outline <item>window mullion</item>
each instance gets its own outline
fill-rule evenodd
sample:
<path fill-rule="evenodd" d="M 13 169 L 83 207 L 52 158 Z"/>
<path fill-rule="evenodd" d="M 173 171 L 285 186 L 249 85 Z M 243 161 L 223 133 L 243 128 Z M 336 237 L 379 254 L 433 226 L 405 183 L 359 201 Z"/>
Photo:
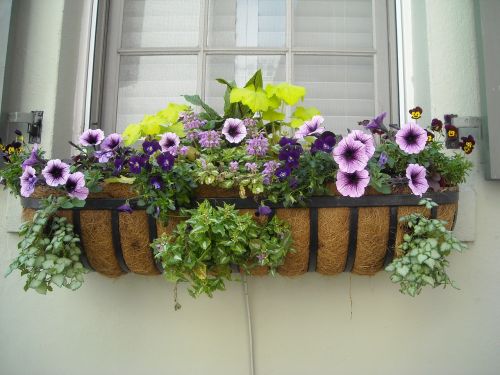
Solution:
<path fill-rule="evenodd" d="M 198 58 L 198 91 L 202 99 L 205 100 L 205 95 L 206 63 L 206 45 L 208 30 L 208 20 L 209 6 L 208 1 L 201 0 L 200 17 L 199 40 L 199 49 L 200 47 Z"/>

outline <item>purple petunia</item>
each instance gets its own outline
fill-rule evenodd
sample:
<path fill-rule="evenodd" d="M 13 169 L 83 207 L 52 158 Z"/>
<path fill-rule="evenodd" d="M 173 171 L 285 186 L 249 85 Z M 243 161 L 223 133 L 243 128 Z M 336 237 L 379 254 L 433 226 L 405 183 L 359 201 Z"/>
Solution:
<path fill-rule="evenodd" d="M 101 150 L 106 151 L 114 151 L 122 144 L 123 140 L 122 136 L 120 134 L 116 133 L 112 133 L 107 136 L 104 140 L 101 145 Z"/>
<path fill-rule="evenodd" d="M 145 140 L 142 145 L 144 151 L 147 155 L 151 155 L 155 153 L 157 151 L 161 149 L 160 143 L 156 140 L 152 139 L 154 140 Z"/>
<path fill-rule="evenodd" d="M 229 164 L 229 170 L 232 172 L 237 172 L 239 168 L 239 163 L 236 161 L 231 161 Z"/>
<path fill-rule="evenodd" d="M 421 127 L 415 123 L 408 123 L 399 130 L 396 134 L 396 142 L 403 151 L 409 154 L 417 154 L 422 151 L 425 147 L 427 140 L 427 134 L 425 130 Z"/>
<path fill-rule="evenodd" d="M 100 129 L 88 129 L 79 137 L 79 141 L 81 145 L 86 146 L 94 146 L 98 145 L 103 141 L 104 137 L 104 132 Z"/>
<path fill-rule="evenodd" d="M 259 135 L 247 141 L 247 153 L 248 155 L 259 156 L 265 156 L 268 150 L 269 144 L 268 140 L 261 132 Z"/>
<path fill-rule="evenodd" d="M 365 125 L 365 128 L 369 130 L 373 133 L 377 133 L 379 134 L 383 133 L 385 127 L 383 124 L 383 122 L 387 114 L 387 112 L 383 112 L 377 116 L 370 121 Z"/>
<path fill-rule="evenodd" d="M 343 196 L 347 196 L 355 198 L 360 197 L 364 194 L 365 190 L 368 185 L 370 180 L 369 174 L 367 170 L 363 169 L 364 170 L 355 171 L 351 173 L 344 172 L 340 170 L 337 172 L 336 186 L 338 190 Z"/>
<path fill-rule="evenodd" d="M 307 121 L 301 126 L 299 128 L 295 134 L 293 138 L 301 139 L 307 136 L 324 133 L 325 129 L 323 126 L 321 126 L 324 121 L 324 119 L 322 116 L 316 115 L 311 120 Z"/>
<path fill-rule="evenodd" d="M 150 183 L 153 188 L 158 190 L 162 189 L 163 185 L 163 181 L 161 177 L 162 176 L 152 176 L 150 179 Z"/>
<path fill-rule="evenodd" d="M 24 161 L 23 160 L 22 166 L 23 170 L 28 166 L 32 166 L 38 163 L 39 162 L 38 155 L 38 149 L 39 145 L 35 143 L 31 151 L 30 156 L 29 158 Z"/>
<path fill-rule="evenodd" d="M 388 161 L 388 157 L 387 153 L 383 152 L 381 152 L 378 162 L 377 161 L 378 166 L 382 168 Z"/>
<path fill-rule="evenodd" d="M 46 184 L 54 187 L 65 184 L 68 178 L 70 169 L 69 165 L 63 162 L 59 159 L 55 159 L 48 161 L 46 167 L 42 171 L 42 175 L 44 176 Z"/>
<path fill-rule="evenodd" d="M 129 213 L 129 214 L 133 212 L 133 210 L 129 203 L 128 202 L 118 207 L 117 208 L 118 211 L 122 212 Z"/>
<path fill-rule="evenodd" d="M 327 153 L 331 153 L 335 144 L 336 144 L 336 139 L 335 134 L 329 131 L 326 131 L 320 135 L 313 143 L 311 146 L 311 153 L 314 154 L 319 151 L 321 151 Z"/>
<path fill-rule="evenodd" d="M 170 171 L 173 167 L 175 160 L 175 156 L 168 152 L 163 152 L 157 156 L 156 160 L 161 169 L 165 171 Z"/>
<path fill-rule="evenodd" d="M 138 174 L 141 173 L 142 168 L 145 167 L 146 163 L 147 163 L 148 159 L 147 155 L 135 155 L 130 158 L 129 162 L 129 166 L 130 172 L 134 174 Z"/>
<path fill-rule="evenodd" d="M 365 147 L 365 151 L 368 158 L 369 159 L 372 157 L 375 151 L 375 146 L 374 141 L 372 136 L 363 132 L 359 130 L 353 130 L 348 136 L 357 141 L 362 142 Z"/>
<path fill-rule="evenodd" d="M 180 139 L 178 135 L 174 133 L 170 132 L 168 132 L 163 134 L 159 143 L 161 147 L 162 152 L 169 152 L 173 155 L 177 155 L 177 150 L 180 143 Z"/>
<path fill-rule="evenodd" d="M 21 188 L 20 192 L 21 196 L 26 197 L 28 197 L 34 192 L 36 183 L 37 181 L 36 172 L 34 168 L 30 166 L 26 166 L 20 178 Z"/>
<path fill-rule="evenodd" d="M 352 172 L 363 170 L 366 166 L 369 159 L 366 152 L 363 142 L 357 141 L 351 137 L 346 137 L 340 141 L 333 151 L 333 156 L 338 165 L 340 170 L 347 173 L 354 173 Z"/>
<path fill-rule="evenodd" d="M 408 184 L 410 188 L 415 195 L 421 196 L 428 190 L 429 186 L 426 176 L 426 169 L 422 166 L 418 164 L 409 164 L 406 170 L 406 176 L 408 179 Z"/>
<path fill-rule="evenodd" d="M 205 131 L 198 133 L 198 137 L 200 145 L 204 148 L 211 148 L 218 147 L 220 144 L 220 136 L 218 132 L 214 130 L 209 130 L 211 131 Z"/>
<path fill-rule="evenodd" d="M 239 143 L 245 138 L 247 134 L 247 130 L 242 120 L 234 118 L 229 118 L 225 120 L 222 130 L 222 133 L 225 137 L 228 142 L 233 143 Z"/>
<path fill-rule="evenodd" d="M 70 197 L 79 199 L 80 200 L 84 200 L 88 197 L 89 189 L 85 185 L 85 179 L 83 173 L 79 172 L 74 173 L 69 175 L 65 185 L 65 189 Z"/>

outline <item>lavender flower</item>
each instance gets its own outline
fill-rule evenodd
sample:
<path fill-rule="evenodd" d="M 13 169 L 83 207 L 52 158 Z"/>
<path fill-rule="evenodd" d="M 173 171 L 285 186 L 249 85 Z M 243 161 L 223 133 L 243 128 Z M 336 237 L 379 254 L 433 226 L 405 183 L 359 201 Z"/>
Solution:
<path fill-rule="evenodd" d="M 258 170 L 257 164 L 255 162 L 249 163 L 251 162 L 247 162 L 245 165 L 245 167 L 249 172 L 253 173 L 257 173 L 257 168 Z"/>
<path fill-rule="evenodd" d="M 163 152 L 157 156 L 156 160 L 161 169 L 165 171 L 170 171 L 173 167 L 175 160 L 175 156 L 168 152 Z"/>
<path fill-rule="evenodd" d="M 28 166 L 32 166 L 38 163 L 39 162 L 38 155 L 38 149 L 39 145 L 35 143 L 30 154 L 30 157 L 24 161 L 23 160 L 22 166 L 23 170 Z"/>
<path fill-rule="evenodd" d="M 118 211 L 122 212 L 129 213 L 129 214 L 133 212 L 133 210 L 129 203 L 128 202 L 118 207 L 117 208 Z"/>
<path fill-rule="evenodd" d="M 163 152 L 167 152 L 167 151 L 174 155 L 178 154 L 177 153 L 177 150 L 180 143 L 180 139 L 178 135 L 174 133 L 170 132 L 168 132 L 163 134 L 159 143 Z"/>
<path fill-rule="evenodd" d="M 65 186 L 67 192 L 70 197 L 79 199 L 80 200 L 84 200 L 88 197 L 89 189 L 85 185 L 85 179 L 83 173 L 79 172 L 74 173 L 69 175 L 67 180 Z"/>
<path fill-rule="evenodd" d="M 343 196 L 347 196 L 355 198 L 359 197 L 363 195 L 365 191 L 365 189 L 368 185 L 370 180 L 369 174 L 367 170 L 363 169 L 364 170 L 355 171 L 351 173 L 344 172 L 339 170 L 337 174 L 336 186 L 338 190 Z"/>
<path fill-rule="evenodd" d="M 329 131 L 326 131 L 320 135 L 313 143 L 311 147 L 311 153 L 314 154 L 319 151 L 325 152 L 327 153 L 331 153 L 336 142 L 336 139 L 335 134 Z"/>
<path fill-rule="evenodd" d="M 112 133 L 107 136 L 104 140 L 101 145 L 101 150 L 106 151 L 114 151 L 122 144 L 123 140 L 122 136 L 120 134 L 116 133 Z"/>
<path fill-rule="evenodd" d="M 142 147 L 144 151 L 147 155 L 151 155 L 162 148 L 160 145 L 160 143 L 156 140 L 152 139 L 154 140 L 145 140 L 142 145 Z"/>
<path fill-rule="evenodd" d="M 408 184 L 413 193 L 414 194 L 420 196 L 428 190 L 429 186 L 428 182 L 426 178 L 426 169 L 422 166 L 418 164 L 409 164 L 406 170 L 406 176 L 408 179 Z"/>
<path fill-rule="evenodd" d="M 365 128 L 369 130 L 373 133 L 377 133 L 380 134 L 384 132 L 385 127 L 383 124 L 383 122 L 387 114 L 387 112 L 383 112 L 377 116 L 370 121 L 365 125 Z"/>
<path fill-rule="evenodd" d="M 255 127 L 257 123 L 257 120 L 252 118 L 246 118 L 242 120 L 243 122 L 243 123 L 247 129 Z"/>
<path fill-rule="evenodd" d="M 211 148 L 218 147 L 220 144 L 220 135 L 215 130 L 211 130 L 209 131 L 205 131 L 198 133 L 199 141 L 200 145 L 204 148 Z"/>
<path fill-rule="evenodd" d="M 233 118 L 229 118 L 225 120 L 222 130 L 222 133 L 225 137 L 228 142 L 233 143 L 239 143 L 245 138 L 247 134 L 247 130 L 242 120 Z"/>
<path fill-rule="evenodd" d="M 265 156 L 268 150 L 269 144 L 268 140 L 262 133 L 257 136 L 247 141 L 247 152 L 249 155 L 258 156 Z"/>
<path fill-rule="evenodd" d="M 63 162 L 59 159 L 49 160 L 46 166 L 42 171 L 42 175 L 44 176 L 47 185 L 55 187 L 61 185 L 65 184 L 68 178 L 69 174 L 69 169 L 70 169 L 69 165 Z"/>
<path fill-rule="evenodd" d="M 271 179 L 280 165 L 279 163 L 273 160 L 264 163 L 264 169 L 262 172 L 263 178 L 263 182 L 265 185 L 269 185 L 271 183 Z"/>
<path fill-rule="evenodd" d="M 239 168 L 239 163 L 236 161 L 231 161 L 229 164 L 229 170 L 232 172 L 237 172 Z"/>
<path fill-rule="evenodd" d="M 129 162 L 129 166 L 130 172 L 134 174 L 138 174 L 141 173 L 142 168 L 145 167 L 148 157 L 145 155 L 135 155 L 130 158 Z"/>
<path fill-rule="evenodd" d="M 184 112 L 180 114 L 180 120 L 184 125 L 184 129 L 189 130 L 199 129 L 200 128 L 206 124 L 206 120 L 201 120 L 198 115 L 192 112 Z"/>
<path fill-rule="evenodd" d="M 104 137 L 104 132 L 100 129 L 90 129 L 86 131 L 79 137 L 79 141 L 81 145 L 86 146 L 94 146 L 98 145 L 103 141 Z"/>
<path fill-rule="evenodd" d="M 163 181 L 161 177 L 162 176 L 152 176 L 150 179 L 150 183 L 153 188 L 158 190 L 162 189 L 163 185 Z"/>
<path fill-rule="evenodd" d="M 307 121 L 301 126 L 300 126 L 298 131 L 295 133 L 294 138 L 301 139 L 307 136 L 324 133 L 325 128 L 321 126 L 324 121 L 324 119 L 322 116 L 316 115 L 311 120 Z"/>
<path fill-rule="evenodd" d="M 383 152 L 382 152 L 379 157 L 378 163 L 377 161 L 378 166 L 382 168 L 388 161 L 388 157 L 387 153 Z"/>
<path fill-rule="evenodd" d="M 184 156 L 187 155 L 189 148 L 187 146 L 183 146 L 179 148 L 179 154 Z"/>
<path fill-rule="evenodd" d="M 24 197 L 28 197 L 34 192 L 36 183 L 37 181 L 36 172 L 34 168 L 30 166 L 26 166 L 21 176 L 20 177 L 21 189 L 20 194 Z"/>
<path fill-rule="evenodd" d="M 396 142 L 403 151 L 409 154 L 417 154 L 422 151 L 425 147 L 427 140 L 427 134 L 425 130 L 421 127 L 415 123 L 408 123 L 399 130 L 396 134 Z"/>
<path fill-rule="evenodd" d="M 363 170 L 366 166 L 369 159 L 366 152 L 363 142 L 357 141 L 351 137 L 346 137 L 340 141 L 338 145 L 334 148 L 333 152 L 333 156 L 338 165 L 340 170 L 347 173 L 354 173 L 352 172 Z"/>
<path fill-rule="evenodd" d="M 365 147 L 365 151 L 368 158 L 369 159 L 372 157 L 375 151 L 375 146 L 374 141 L 372 136 L 363 132 L 359 130 L 353 130 L 348 136 L 357 141 L 362 142 Z"/>

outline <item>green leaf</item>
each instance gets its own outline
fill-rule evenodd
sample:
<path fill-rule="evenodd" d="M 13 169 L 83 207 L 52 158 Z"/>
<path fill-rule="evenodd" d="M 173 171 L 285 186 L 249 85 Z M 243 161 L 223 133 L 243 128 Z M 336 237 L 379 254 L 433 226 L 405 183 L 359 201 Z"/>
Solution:
<path fill-rule="evenodd" d="M 123 139 L 124 137 L 124 142 L 125 146 L 129 146 L 133 144 L 138 140 L 139 140 L 142 134 L 141 127 L 141 123 L 136 123 L 138 124 L 132 124 L 128 125 L 124 132 L 122 134 Z"/>
<path fill-rule="evenodd" d="M 217 112 L 203 101 L 199 95 L 183 95 L 184 98 L 190 103 L 194 105 L 202 107 L 210 117 L 210 119 L 214 119 L 213 120 L 221 118 Z"/>
<path fill-rule="evenodd" d="M 163 132 L 170 132 L 174 133 L 180 137 L 181 138 L 185 137 L 184 126 L 182 122 L 177 122 L 169 126 L 162 128 Z"/>
<path fill-rule="evenodd" d="M 272 110 L 268 110 L 263 113 L 262 118 L 271 122 L 277 121 L 281 121 L 285 119 L 285 114 L 283 113 Z"/>
<path fill-rule="evenodd" d="M 258 89 L 260 88 L 261 90 L 263 87 L 263 82 L 262 73 L 260 69 L 255 72 L 255 73 L 247 82 L 245 85 L 245 87 L 250 87 L 250 86 L 254 87 Z"/>
<path fill-rule="evenodd" d="M 315 107 L 311 107 L 307 108 L 299 106 L 298 106 L 294 112 L 293 111 L 292 117 L 306 121 L 311 119 L 316 115 L 320 115 L 320 111 Z"/>
<path fill-rule="evenodd" d="M 230 102 L 235 103 L 240 102 L 247 106 L 254 112 L 264 112 L 268 110 L 271 105 L 271 101 L 266 94 L 261 88 L 256 88 L 252 85 L 242 88 L 235 88 L 231 90 L 230 97 Z"/>
<path fill-rule="evenodd" d="M 104 179 L 104 182 L 107 183 L 116 183 L 127 184 L 131 185 L 134 183 L 135 179 L 135 177 L 128 177 L 121 175 L 118 177 L 111 177 Z"/>
<path fill-rule="evenodd" d="M 157 117 L 161 125 L 172 124 L 177 123 L 180 116 L 180 113 L 189 109 L 188 105 L 173 103 L 169 103 L 166 108 L 156 113 Z"/>
<path fill-rule="evenodd" d="M 283 101 L 289 105 L 294 105 L 301 99 L 303 99 L 306 93 L 306 89 L 304 87 L 300 86 L 293 85 L 285 82 L 283 82 L 275 86 L 275 85 L 270 84 L 267 85 L 265 90 L 269 97 L 275 96 Z"/>
<path fill-rule="evenodd" d="M 435 265 L 435 260 L 431 258 L 428 258 L 424 263 L 428 265 L 431 269 L 433 269 Z"/>
<path fill-rule="evenodd" d="M 141 126 L 141 131 L 142 135 L 156 135 L 160 133 L 161 131 L 161 127 L 162 123 L 159 117 L 155 115 L 145 115 L 143 119 L 140 124 Z"/>
<path fill-rule="evenodd" d="M 397 268 L 397 274 L 398 272 L 401 276 L 405 277 L 408 273 L 410 270 L 408 266 L 402 266 Z"/>
<path fill-rule="evenodd" d="M 65 279 L 65 276 L 62 274 L 56 274 L 51 277 L 51 282 L 52 282 L 58 286 L 58 287 L 62 287 L 63 283 Z"/>

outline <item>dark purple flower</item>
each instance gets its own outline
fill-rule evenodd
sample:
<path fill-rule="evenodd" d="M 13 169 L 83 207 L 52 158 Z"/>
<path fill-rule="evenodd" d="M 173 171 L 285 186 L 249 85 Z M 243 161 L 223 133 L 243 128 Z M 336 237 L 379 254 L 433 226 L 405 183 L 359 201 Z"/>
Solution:
<path fill-rule="evenodd" d="M 121 135 L 117 133 L 112 133 L 105 138 L 101 145 L 101 150 L 106 151 L 113 151 L 117 149 L 122 143 L 123 139 Z"/>
<path fill-rule="evenodd" d="M 22 136 L 22 132 L 19 130 L 17 129 L 13 132 L 18 136 Z"/>
<path fill-rule="evenodd" d="M 20 178 L 21 188 L 20 194 L 24 197 L 28 197 L 34 192 L 36 183 L 37 181 L 36 172 L 34 168 L 30 166 L 26 166 Z"/>
<path fill-rule="evenodd" d="M 90 192 L 86 186 L 85 188 L 85 179 L 83 173 L 79 172 L 74 173 L 69 175 L 65 185 L 65 189 L 70 197 L 79 199 L 80 200 L 85 200 Z"/>
<path fill-rule="evenodd" d="M 302 146 L 298 144 L 289 144 L 283 147 L 282 147 L 279 153 L 278 158 L 291 168 L 295 168 L 299 166 L 299 158 L 303 151 Z"/>
<path fill-rule="evenodd" d="M 428 190 L 429 186 L 426 176 L 426 169 L 422 166 L 418 164 L 409 164 L 406 170 L 406 176 L 408 179 L 408 184 L 413 193 L 414 194 L 420 196 Z"/>
<path fill-rule="evenodd" d="M 388 161 L 388 155 L 384 152 L 382 152 L 379 157 L 378 163 L 377 161 L 378 166 L 382 168 Z"/>
<path fill-rule="evenodd" d="M 145 140 L 142 145 L 144 151 L 147 155 L 151 155 L 155 153 L 157 151 L 161 149 L 161 147 L 158 141 L 153 139 L 154 140 Z"/>
<path fill-rule="evenodd" d="M 366 166 L 369 159 L 365 149 L 365 145 L 361 142 L 356 140 L 351 137 L 346 137 L 340 141 L 333 151 L 333 156 L 338 165 L 340 170 L 347 173 L 351 173 L 357 171 L 363 170 Z"/>
<path fill-rule="evenodd" d="M 436 118 L 433 118 L 431 122 L 431 129 L 434 131 L 441 132 L 443 126 L 443 122 L 440 120 Z"/>
<path fill-rule="evenodd" d="M 180 139 L 178 135 L 174 133 L 170 132 L 168 132 L 163 134 L 159 143 L 163 152 L 169 152 L 174 155 L 178 154 L 177 153 L 177 149 L 180 143 Z"/>
<path fill-rule="evenodd" d="M 452 121 L 453 117 L 454 118 L 458 116 L 455 114 L 445 114 L 444 117 L 444 121 L 446 125 L 451 125 Z"/>
<path fill-rule="evenodd" d="M 100 129 L 88 129 L 79 137 L 79 141 L 81 145 L 86 146 L 94 146 L 98 145 L 103 141 L 104 137 L 104 132 Z"/>
<path fill-rule="evenodd" d="M 289 166 L 285 165 L 286 166 L 280 167 L 277 170 L 276 168 L 275 174 L 281 181 L 285 179 L 289 176 L 291 172 L 291 168 Z"/>
<path fill-rule="evenodd" d="M 146 165 L 148 158 L 146 155 L 135 155 L 130 158 L 129 163 L 130 172 L 134 174 L 138 174 L 141 173 L 142 168 Z"/>
<path fill-rule="evenodd" d="M 427 140 L 427 134 L 425 130 L 416 123 L 408 123 L 399 130 L 396 134 L 396 142 L 403 151 L 409 154 L 417 154 L 422 151 L 425 147 Z"/>
<path fill-rule="evenodd" d="M 247 153 L 248 155 L 259 156 L 265 156 L 268 150 L 269 144 L 268 140 L 261 132 L 259 135 L 247 141 Z"/>
<path fill-rule="evenodd" d="M 327 153 L 331 153 L 336 142 L 336 139 L 335 134 L 329 131 L 326 131 L 320 135 L 313 143 L 311 147 L 311 153 L 317 153 L 315 152 L 321 151 Z"/>
<path fill-rule="evenodd" d="M 163 185 L 163 181 L 161 177 L 162 176 L 154 176 L 150 178 L 150 183 L 153 188 L 158 190 L 162 189 Z"/>
<path fill-rule="evenodd" d="M 127 213 L 131 213 L 134 211 L 128 202 L 118 207 L 117 208 L 118 211 Z"/>
<path fill-rule="evenodd" d="M 301 126 L 299 128 L 297 132 L 295 133 L 294 138 L 301 139 L 307 136 L 324 133 L 325 129 L 323 126 L 321 126 L 324 121 L 324 119 L 322 116 L 316 115 L 311 120 L 307 121 Z"/>
<path fill-rule="evenodd" d="M 260 205 L 258 209 L 257 210 L 256 215 L 259 216 L 267 216 L 271 215 L 272 211 L 272 210 L 269 206 L 265 205 Z"/>
<path fill-rule="evenodd" d="M 387 112 L 383 112 L 377 116 L 370 121 L 366 124 L 365 128 L 369 130 L 373 133 L 379 133 L 377 134 L 383 133 L 383 131 L 385 127 L 383 124 L 383 122 L 387 114 Z"/>
<path fill-rule="evenodd" d="M 234 118 L 229 118 L 225 120 L 222 130 L 222 133 L 225 137 L 228 142 L 233 143 L 239 143 L 245 138 L 247 134 L 247 130 L 242 120 Z"/>
<path fill-rule="evenodd" d="M 298 144 L 296 139 L 284 137 L 283 137 L 279 140 L 279 144 L 282 148 L 283 147 L 287 145 L 293 145 Z"/>
<path fill-rule="evenodd" d="M 289 186 L 290 188 L 295 189 L 298 187 L 298 179 L 296 177 L 292 176 L 289 180 Z"/>
<path fill-rule="evenodd" d="M 473 136 L 471 135 L 466 136 L 468 137 L 462 137 L 461 139 L 460 146 L 465 153 L 465 154 L 469 154 L 473 151 L 475 144 L 475 140 Z"/>
<path fill-rule="evenodd" d="M 370 180 L 369 174 L 367 170 L 363 169 L 364 170 L 355 171 L 351 173 L 344 172 L 340 170 L 337 172 L 336 186 L 338 190 L 343 196 L 347 196 L 355 198 L 359 197 L 363 195 L 365 191 L 365 189 L 368 185 Z"/>
<path fill-rule="evenodd" d="M 70 169 L 69 165 L 63 162 L 59 159 L 49 160 L 46 166 L 42 171 L 42 175 L 44 176 L 46 184 L 54 187 L 65 184 L 68 178 L 69 174 L 69 169 Z"/>
<path fill-rule="evenodd" d="M 27 159 L 22 163 L 22 167 L 23 169 L 27 167 L 28 166 L 32 166 L 38 163 L 39 162 L 38 155 L 38 144 L 34 144 L 34 145 L 30 154 L 30 157 Z"/>
<path fill-rule="evenodd" d="M 113 174 L 115 175 L 119 175 L 122 170 L 125 163 L 125 158 L 124 158 L 119 157 L 114 160 L 114 169 Z"/>
<path fill-rule="evenodd" d="M 173 167 L 175 160 L 175 156 L 168 152 L 163 152 L 157 156 L 156 160 L 161 169 L 165 171 L 170 171 Z"/>
<path fill-rule="evenodd" d="M 99 150 L 101 151 L 96 151 L 94 155 L 98 158 L 99 163 L 107 163 L 114 155 L 114 151 L 108 150 Z"/>

